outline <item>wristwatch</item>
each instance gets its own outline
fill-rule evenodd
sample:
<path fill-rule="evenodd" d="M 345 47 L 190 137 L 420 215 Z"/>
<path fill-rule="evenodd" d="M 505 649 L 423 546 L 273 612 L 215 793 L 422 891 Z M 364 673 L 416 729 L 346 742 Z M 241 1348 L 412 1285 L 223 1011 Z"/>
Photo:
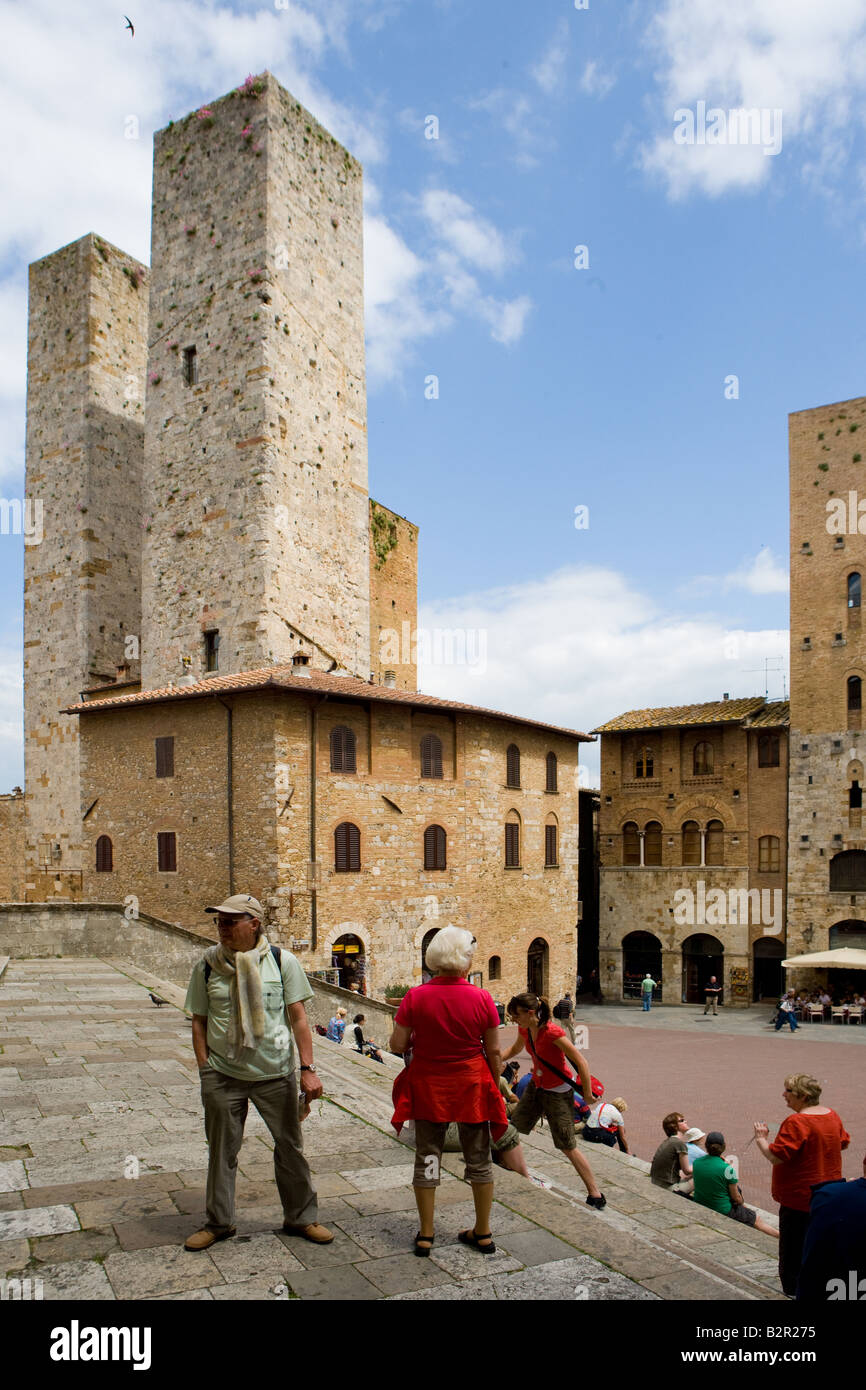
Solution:
<path fill-rule="evenodd" d="M 313 1074 L 317 1074 L 314 1066 L 309 1064 L 303 1064 L 299 1067 L 301 1072 L 306 1071 L 312 1072 Z"/>

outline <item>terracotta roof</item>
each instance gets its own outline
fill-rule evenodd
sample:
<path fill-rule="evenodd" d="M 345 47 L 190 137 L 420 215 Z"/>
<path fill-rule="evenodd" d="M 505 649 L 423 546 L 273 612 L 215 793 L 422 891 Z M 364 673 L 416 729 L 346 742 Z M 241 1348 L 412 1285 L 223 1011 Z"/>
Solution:
<path fill-rule="evenodd" d="M 94 698 L 67 707 L 63 712 L 82 715 L 105 710 L 115 710 L 160 703 L 210 698 L 216 695 L 240 694 L 249 691 L 273 690 L 328 695 L 436 710 L 472 713 L 547 730 L 562 736 L 588 742 L 594 741 L 590 735 L 539 721 L 433 696 L 368 683 L 353 677 L 310 671 L 309 676 L 297 676 L 289 663 L 236 674 L 212 677 L 182 686 L 177 685 L 112 697 Z"/>
<path fill-rule="evenodd" d="M 679 726 L 740 722 L 762 710 L 766 703 L 764 696 L 733 699 L 683 706 L 634 710 L 621 715 L 594 729 L 593 733 L 603 733 L 633 731 Z"/>
<path fill-rule="evenodd" d="M 746 722 L 748 728 L 761 728 L 788 727 L 790 722 L 789 701 L 774 701 L 767 703 L 764 709 L 749 717 Z"/>

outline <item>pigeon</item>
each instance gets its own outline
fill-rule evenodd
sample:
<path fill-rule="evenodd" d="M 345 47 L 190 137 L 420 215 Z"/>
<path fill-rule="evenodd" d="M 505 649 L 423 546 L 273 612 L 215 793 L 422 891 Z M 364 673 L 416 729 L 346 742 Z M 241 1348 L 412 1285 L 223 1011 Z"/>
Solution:
<path fill-rule="evenodd" d="M 124 15 L 124 17 L 126 20 L 126 26 L 131 32 L 131 36 L 134 37 L 134 27 L 128 16 Z"/>
<path fill-rule="evenodd" d="M 167 1002 L 163 999 L 154 995 L 155 994 L 150 993 L 149 996 L 152 1001 L 157 1007 L 161 1006 Z"/>

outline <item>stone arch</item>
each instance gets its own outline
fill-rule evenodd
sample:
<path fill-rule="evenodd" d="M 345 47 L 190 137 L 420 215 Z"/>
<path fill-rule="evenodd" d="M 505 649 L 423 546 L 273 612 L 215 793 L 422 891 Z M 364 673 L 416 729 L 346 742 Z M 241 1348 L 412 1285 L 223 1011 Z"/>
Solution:
<path fill-rule="evenodd" d="M 340 985 L 345 988 L 346 961 L 335 966 L 334 962 L 338 954 L 332 948 L 344 938 L 353 937 L 360 943 L 361 950 L 353 955 L 352 982 L 361 983 L 361 993 L 374 994 L 370 936 L 368 929 L 358 922 L 346 921 L 332 928 L 326 935 L 321 951 L 326 955 L 328 968 L 336 968 L 340 970 Z"/>
<path fill-rule="evenodd" d="M 720 984 L 724 985 L 724 945 L 718 938 L 708 932 L 694 932 L 682 942 L 682 965 L 683 1003 L 698 1003 L 704 1000 L 704 987 L 711 975 L 716 975 Z"/>
<path fill-rule="evenodd" d="M 536 936 L 530 944 L 527 950 L 527 989 L 539 994 L 546 996 L 549 986 L 549 957 L 550 951 L 549 942 L 543 936 Z"/>

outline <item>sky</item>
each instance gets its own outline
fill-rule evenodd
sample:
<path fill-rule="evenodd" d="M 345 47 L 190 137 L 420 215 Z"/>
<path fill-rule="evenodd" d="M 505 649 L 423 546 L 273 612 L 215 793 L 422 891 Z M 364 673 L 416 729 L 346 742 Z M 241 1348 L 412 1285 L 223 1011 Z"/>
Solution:
<path fill-rule="evenodd" d="M 318 0 L 317 4 L 277 0 L 127 0 L 136 34 L 108 0 L 0 0 L 0 489 L 4 498 L 24 497 L 27 264 L 91 231 L 149 263 L 152 132 L 267 68 L 364 164 L 370 494 L 420 526 L 420 626 L 431 638 L 420 681 L 424 691 L 586 731 L 628 709 L 787 691 L 787 413 L 864 394 L 863 258 L 866 235 L 866 6 L 852 0 L 540 0 Z M 0 534 L 0 791 L 23 782 L 21 720 L 22 536 Z M 434 638 L 444 629 L 464 633 L 465 660 Z M 587 785 L 597 781 L 598 751 L 584 748 Z"/>

